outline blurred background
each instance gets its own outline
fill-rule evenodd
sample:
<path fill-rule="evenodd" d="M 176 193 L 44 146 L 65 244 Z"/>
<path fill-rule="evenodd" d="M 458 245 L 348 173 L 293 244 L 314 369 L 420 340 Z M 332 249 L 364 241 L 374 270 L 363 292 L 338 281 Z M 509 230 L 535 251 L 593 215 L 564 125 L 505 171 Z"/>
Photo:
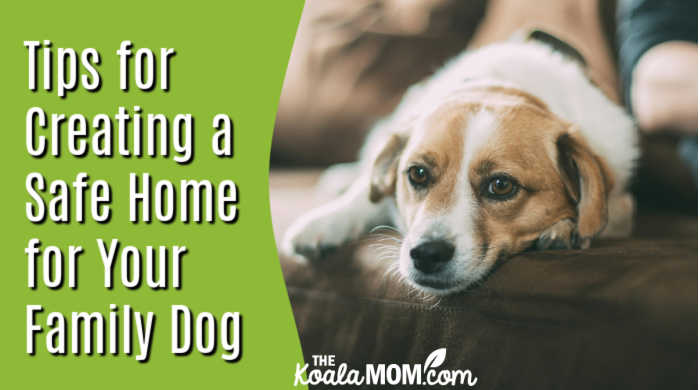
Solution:
<path fill-rule="evenodd" d="M 375 121 L 392 111 L 407 88 L 435 71 L 447 60 L 464 50 L 507 39 L 515 32 L 537 28 L 550 32 L 579 50 L 588 64 L 590 76 L 611 99 L 628 107 L 641 126 L 643 154 L 634 190 L 642 207 L 670 209 L 687 214 L 697 214 L 697 2 L 678 0 L 542 0 L 535 2 L 516 0 L 371 0 L 338 1 L 308 0 L 301 19 L 281 96 L 272 146 L 271 164 L 274 171 L 326 166 L 330 164 L 354 160 L 368 130 Z"/>

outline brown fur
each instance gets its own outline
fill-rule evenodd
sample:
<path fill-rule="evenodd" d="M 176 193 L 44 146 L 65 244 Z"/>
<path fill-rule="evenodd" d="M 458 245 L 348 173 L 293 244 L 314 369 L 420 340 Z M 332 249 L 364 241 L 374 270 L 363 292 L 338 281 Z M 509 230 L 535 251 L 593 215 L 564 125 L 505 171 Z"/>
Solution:
<path fill-rule="evenodd" d="M 483 239 L 489 240 L 488 246 L 512 253 L 526 249 L 546 228 L 563 219 L 576 217 L 575 205 L 567 195 L 559 171 L 549 155 L 557 135 L 566 130 L 567 124 L 555 117 L 547 111 L 527 105 L 511 107 L 493 107 L 500 119 L 500 128 L 472 160 L 469 172 L 472 188 L 479 202 L 481 221 L 477 221 L 477 226 L 481 225 Z M 494 201 L 480 196 L 481 184 L 489 175 L 500 172 L 507 173 L 518 181 L 522 188 L 514 198 L 505 202 Z"/>
<path fill-rule="evenodd" d="M 372 168 L 370 194 L 370 201 L 376 202 L 385 196 L 393 193 L 396 180 L 396 167 L 399 155 L 405 144 L 405 139 L 396 134 L 391 137 L 377 157 Z"/>
<path fill-rule="evenodd" d="M 609 169 L 603 161 L 592 153 L 584 140 L 574 132 L 562 134 L 557 140 L 557 145 L 560 158 L 558 163 L 570 166 L 565 171 L 564 180 L 569 191 L 574 197 L 578 204 L 578 232 L 583 237 L 591 237 L 603 230 L 607 221 L 607 195 L 614 184 Z"/>
<path fill-rule="evenodd" d="M 403 172 L 397 172 L 399 159 L 401 153 L 396 152 L 397 145 L 404 146 L 396 140 L 391 141 L 374 166 L 387 167 L 387 156 L 391 156 L 393 172 L 385 172 L 382 178 L 385 188 L 395 189 L 400 212 L 407 226 L 411 225 L 420 210 L 433 213 L 448 209 L 453 205 L 462 164 L 466 163 L 463 147 L 469 122 L 476 113 L 482 110 L 490 111 L 498 118 L 496 130 L 469 161 L 468 180 L 479 208 L 474 214 L 474 235 L 483 259 L 493 262 L 504 253 L 514 253 L 524 250 L 545 230 L 560 221 L 567 219 L 578 221 L 578 232 L 583 237 L 589 237 L 600 231 L 605 225 L 607 191 L 611 187 L 609 171 L 572 128 L 570 124 L 553 115 L 542 101 L 524 92 L 515 89 L 496 86 L 480 86 L 462 91 L 448 102 L 442 104 L 420 124 L 421 128 L 413 132 L 405 150 L 407 165 L 422 164 L 430 169 L 433 182 L 425 191 L 414 191 Z M 496 201 L 481 195 L 485 183 L 494 173 L 505 173 L 516 179 L 521 188 L 514 198 L 506 201 Z"/>

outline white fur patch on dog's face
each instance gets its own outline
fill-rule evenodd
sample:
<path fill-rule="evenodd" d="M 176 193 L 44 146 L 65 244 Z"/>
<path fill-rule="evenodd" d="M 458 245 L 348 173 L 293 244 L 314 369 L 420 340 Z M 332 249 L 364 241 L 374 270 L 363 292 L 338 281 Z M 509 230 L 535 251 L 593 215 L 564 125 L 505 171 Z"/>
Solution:
<path fill-rule="evenodd" d="M 494 265 L 498 259 L 525 249 L 548 227 L 560 220 L 576 217 L 576 205 L 567 192 L 556 158 L 556 140 L 569 126 L 538 105 L 519 97 L 509 99 L 501 96 L 497 104 L 483 97 L 477 100 L 458 99 L 446 102 L 416 122 L 398 163 L 395 195 L 404 235 L 399 257 L 399 271 L 412 285 L 433 294 L 445 294 L 463 289 L 482 278 Z"/>
<path fill-rule="evenodd" d="M 404 238 L 404 244 L 401 251 L 399 268 L 402 275 L 415 284 L 433 293 L 440 291 L 447 293 L 461 288 L 479 279 L 484 272 L 478 268 L 481 264 L 473 250 L 477 245 L 474 239 L 474 215 L 479 209 L 472 189 L 468 182 L 468 164 L 475 151 L 484 145 L 493 133 L 497 124 L 494 115 L 487 111 L 480 111 L 467 123 L 460 124 L 452 131 L 457 133 L 462 132 L 464 136 L 455 134 L 451 137 L 453 141 L 463 143 L 459 148 L 452 144 L 454 150 L 442 150 L 447 153 L 454 152 L 452 156 L 445 158 L 451 160 L 445 165 L 450 165 L 456 176 L 448 178 L 449 173 L 443 171 L 443 180 L 454 182 L 443 184 L 451 187 L 449 198 L 443 197 L 442 202 L 432 207 L 418 206 L 407 234 Z M 444 240 L 455 247 L 453 259 L 448 261 L 444 269 L 436 275 L 427 275 L 414 267 L 409 250 L 426 242 Z M 414 142 L 410 144 L 399 166 L 407 170 L 414 164 L 423 163 L 411 160 L 417 151 L 429 145 L 420 137 L 416 137 Z M 404 190 L 410 190 L 410 182 L 402 181 Z M 424 128 L 422 132 L 424 136 L 429 136 L 431 128 Z M 468 127 L 460 130 L 461 125 Z"/>

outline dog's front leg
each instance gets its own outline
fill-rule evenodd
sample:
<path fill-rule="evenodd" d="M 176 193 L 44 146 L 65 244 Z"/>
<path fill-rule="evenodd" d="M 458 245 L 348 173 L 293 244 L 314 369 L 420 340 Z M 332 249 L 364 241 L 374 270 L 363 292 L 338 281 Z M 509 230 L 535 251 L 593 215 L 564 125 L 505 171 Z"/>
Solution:
<path fill-rule="evenodd" d="M 340 197 L 305 214 L 295 221 L 285 234 L 281 248 L 283 253 L 297 258 L 300 256 L 312 261 L 320 260 L 329 252 L 342 245 L 358 238 L 376 225 L 390 223 L 393 200 L 386 198 L 377 203 L 371 203 L 370 198 L 370 178 L 362 175 Z"/>

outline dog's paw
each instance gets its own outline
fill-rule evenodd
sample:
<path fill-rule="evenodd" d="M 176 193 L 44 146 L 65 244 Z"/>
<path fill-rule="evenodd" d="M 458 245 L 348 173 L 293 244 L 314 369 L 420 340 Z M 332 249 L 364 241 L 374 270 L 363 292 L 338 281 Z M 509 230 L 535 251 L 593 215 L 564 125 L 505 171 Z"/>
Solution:
<path fill-rule="evenodd" d="M 313 262 L 319 261 L 335 250 L 335 249 L 349 241 L 351 235 L 347 227 L 346 222 L 334 215 L 319 215 L 309 214 L 303 216 L 299 219 L 287 230 L 282 243 L 282 251 L 284 254 L 302 262 L 307 260 Z"/>
<path fill-rule="evenodd" d="M 564 219 L 551 226 L 541 233 L 536 242 L 536 248 L 541 250 L 552 249 L 569 249 L 576 248 L 585 249 L 589 247 L 591 239 L 589 238 L 583 238 L 579 236 L 576 230 L 576 225 L 571 219 Z"/>

